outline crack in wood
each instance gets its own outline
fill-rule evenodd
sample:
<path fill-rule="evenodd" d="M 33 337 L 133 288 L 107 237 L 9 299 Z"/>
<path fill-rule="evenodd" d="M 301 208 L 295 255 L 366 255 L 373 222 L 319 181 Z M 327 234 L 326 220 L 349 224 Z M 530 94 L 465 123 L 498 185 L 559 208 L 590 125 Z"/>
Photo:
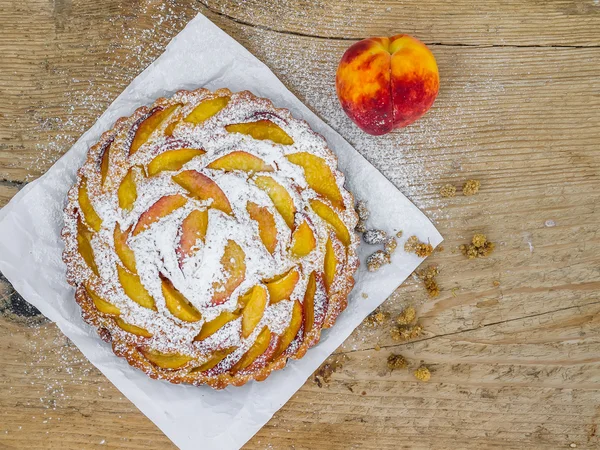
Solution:
<path fill-rule="evenodd" d="M 24 185 L 28 183 L 24 181 L 12 180 L 4 179 L 0 179 L 0 186 L 19 187 L 25 186 Z"/>
<path fill-rule="evenodd" d="M 331 40 L 356 42 L 371 36 L 364 37 L 330 36 L 324 36 L 316 34 L 298 32 L 278 29 L 245 21 L 216 10 L 202 0 L 195 0 L 199 3 L 211 13 L 240 25 L 246 26 L 285 35 L 326 40 Z M 458 43 L 430 42 L 423 41 L 426 45 L 431 46 L 456 47 L 481 48 L 544 48 L 567 49 L 589 49 L 600 48 L 600 45 L 563 45 L 541 44 L 480 44 Z"/>
<path fill-rule="evenodd" d="M 480 326 L 433 336 L 415 340 L 411 340 L 396 344 L 390 345 L 379 345 L 380 350 L 387 349 L 394 349 L 411 344 L 413 344 L 427 341 L 461 334 L 482 329 L 493 326 L 500 325 L 517 321 L 556 313 L 573 309 L 581 308 L 600 304 L 600 300 L 589 303 L 567 307 L 535 314 L 528 315 L 496 322 L 491 322 Z M 332 353 L 332 355 L 341 355 L 374 350 L 374 348 L 364 348 L 362 349 L 357 349 Z"/>

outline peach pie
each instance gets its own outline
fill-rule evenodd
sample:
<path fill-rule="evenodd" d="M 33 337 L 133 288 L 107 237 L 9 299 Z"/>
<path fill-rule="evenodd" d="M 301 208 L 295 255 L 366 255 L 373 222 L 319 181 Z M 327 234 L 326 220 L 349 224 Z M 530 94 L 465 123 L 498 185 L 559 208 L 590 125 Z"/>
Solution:
<path fill-rule="evenodd" d="M 173 97 L 158 99 L 152 106 L 139 108 L 129 118 L 122 118 L 91 148 L 68 195 L 63 233 L 68 282 L 73 285 L 84 317 L 113 348 L 115 353 L 152 377 L 177 383 L 206 384 L 218 388 L 264 379 L 274 370 L 283 368 L 289 358 L 299 359 L 319 340 L 322 328 L 330 327 L 345 308 L 357 266 L 357 237 L 353 231 L 357 222 L 352 196 L 344 187 L 344 177 L 324 139 L 284 109 L 275 108 L 271 101 L 243 92 L 197 90 L 177 92 Z"/>

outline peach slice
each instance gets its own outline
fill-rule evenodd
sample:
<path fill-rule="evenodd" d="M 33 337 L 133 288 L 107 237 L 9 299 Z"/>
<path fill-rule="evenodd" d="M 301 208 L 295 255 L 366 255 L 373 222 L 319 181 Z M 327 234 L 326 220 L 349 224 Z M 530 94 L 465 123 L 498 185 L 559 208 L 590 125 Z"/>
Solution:
<path fill-rule="evenodd" d="M 305 176 L 307 183 L 314 191 L 330 200 L 333 205 L 338 208 L 343 209 L 343 199 L 332 171 L 324 159 L 306 152 L 293 153 L 285 157 L 293 164 L 303 167 Z"/>
<path fill-rule="evenodd" d="M 243 151 L 234 151 L 213 161 L 207 166 L 209 169 L 222 170 L 228 172 L 237 170 L 249 172 L 271 172 L 274 170 L 272 166 L 266 163 L 259 157 Z"/>
<path fill-rule="evenodd" d="M 266 285 L 270 298 L 270 303 L 273 304 L 285 299 L 289 299 L 299 279 L 299 272 L 295 269 L 293 269 L 282 277 L 268 283 Z"/>
<path fill-rule="evenodd" d="M 187 355 L 176 353 L 166 353 L 160 352 L 153 350 L 139 350 L 150 362 L 159 367 L 167 369 L 177 369 L 182 367 L 194 358 Z"/>
<path fill-rule="evenodd" d="M 181 195 L 175 194 L 163 197 L 156 202 L 146 211 L 141 215 L 132 233 L 134 236 L 144 231 L 154 223 L 181 207 L 188 201 Z"/>
<path fill-rule="evenodd" d="M 271 333 L 268 327 L 266 325 L 260 333 L 254 343 L 235 365 L 232 367 L 231 372 L 234 373 L 241 370 L 245 369 L 249 366 L 268 349 L 271 339 Z"/>
<path fill-rule="evenodd" d="M 85 262 L 96 276 L 100 276 L 96 263 L 91 243 L 92 234 L 83 223 L 80 218 L 78 219 L 77 226 L 77 234 L 78 250 Z"/>
<path fill-rule="evenodd" d="M 131 231 L 131 227 L 123 233 L 118 223 L 117 223 L 115 227 L 113 235 L 114 241 L 115 251 L 117 255 L 125 267 L 132 273 L 136 273 L 136 264 L 135 255 L 127 243 L 127 239 Z"/>
<path fill-rule="evenodd" d="M 225 96 L 223 97 L 217 97 L 200 102 L 184 120 L 189 123 L 198 124 L 203 122 L 215 115 L 224 108 L 225 108 L 231 97 Z"/>
<path fill-rule="evenodd" d="M 100 231 L 102 223 L 101 219 L 96 212 L 92 205 L 88 194 L 87 183 L 87 179 L 84 177 L 82 177 L 78 192 L 78 199 L 79 205 L 85 221 L 88 226 L 96 232 Z"/>
<path fill-rule="evenodd" d="M 132 167 L 123 179 L 118 189 L 118 196 L 119 204 L 120 208 L 124 210 L 129 211 L 133 208 L 134 203 L 137 198 L 137 188 L 135 180 L 135 173 Z"/>
<path fill-rule="evenodd" d="M 253 331 L 260 321 L 263 316 L 267 303 L 267 289 L 263 286 L 257 285 L 252 288 L 249 300 L 248 301 L 243 310 L 242 317 L 242 337 L 246 338 L 251 335 Z"/>
<path fill-rule="evenodd" d="M 149 338 L 152 337 L 152 333 L 143 328 L 125 322 L 119 318 L 115 318 L 116 325 L 123 330 L 130 333 L 140 336 Z"/>
<path fill-rule="evenodd" d="M 315 315 L 314 304 L 317 285 L 316 280 L 315 272 L 312 272 L 309 277 L 304 297 L 303 304 L 304 313 L 305 317 L 304 328 L 304 332 L 305 336 L 312 330 L 314 325 L 315 319 Z"/>
<path fill-rule="evenodd" d="M 176 126 L 180 123 L 180 120 L 175 120 L 166 127 L 164 131 L 165 136 L 169 136 L 169 137 L 173 136 L 174 128 L 175 130 Z"/>
<path fill-rule="evenodd" d="M 345 252 L 342 249 L 341 243 L 331 234 L 326 244 L 326 248 L 324 260 L 323 279 L 327 292 L 331 294 L 331 289 L 337 275 L 344 263 Z"/>
<path fill-rule="evenodd" d="M 350 244 L 351 240 L 350 234 L 345 224 L 336 213 L 326 204 L 318 200 L 310 200 L 310 205 L 317 215 L 332 226 L 335 231 L 337 237 L 341 240 L 343 244 L 347 246 Z"/>
<path fill-rule="evenodd" d="M 208 210 L 194 210 L 183 220 L 181 228 L 181 234 L 179 246 L 177 252 L 180 265 L 182 264 L 185 259 L 193 254 L 198 240 L 204 241 L 206 235 L 208 224 Z"/>
<path fill-rule="evenodd" d="M 246 208 L 250 216 L 250 218 L 258 223 L 259 235 L 264 245 L 272 255 L 276 249 L 278 240 L 277 237 L 277 229 L 275 220 L 273 216 L 266 207 L 262 207 L 252 202 L 248 202 Z"/>
<path fill-rule="evenodd" d="M 216 366 L 224 359 L 230 354 L 234 352 L 238 348 L 234 346 L 234 347 L 227 348 L 222 350 L 215 351 L 207 361 L 201 365 L 191 370 L 191 372 L 204 372 L 210 370 Z"/>
<path fill-rule="evenodd" d="M 110 151 L 112 143 L 114 140 L 114 136 L 105 144 L 102 150 L 102 154 L 100 166 L 101 180 L 101 185 L 104 186 L 109 170 Z"/>
<path fill-rule="evenodd" d="M 295 301 L 292 310 L 292 314 L 290 322 L 288 327 L 283 333 L 280 340 L 276 351 L 274 357 L 281 355 L 289 346 L 295 338 L 299 331 L 302 325 L 303 319 L 303 310 L 302 305 L 299 301 Z"/>
<path fill-rule="evenodd" d="M 257 186 L 268 194 L 275 207 L 284 219 L 289 228 L 293 230 L 294 224 L 294 216 L 296 211 L 292 197 L 284 187 L 272 178 L 268 176 L 256 176 L 255 181 Z"/>
<path fill-rule="evenodd" d="M 230 322 L 240 317 L 240 314 L 227 311 L 224 311 L 218 316 L 210 322 L 205 322 L 202 327 L 199 334 L 195 337 L 194 341 L 199 341 L 203 340 L 207 338 L 219 330 L 225 325 Z"/>
<path fill-rule="evenodd" d="M 163 171 L 179 171 L 183 166 L 194 158 L 206 153 L 203 149 L 182 148 L 182 149 L 178 149 L 166 151 L 155 157 L 148 165 L 148 176 L 154 176 Z"/>
<path fill-rule="evenodd" d="M 92 300 L 97 310 L 108 315 L 116 316 L 120 316 L 120 309 L 115 306 L 104 299 L 97 294 L 86 284 L 84 287 L 88 295 Z"/>
<path fill-rule="evenodd" d="M 126 295 L 132 300 L 142 306 L 156 311 L 155 301 L 146 290 L 138 276 L 117 265 L 118 278 Z"/>
<path fill-rule="evenodd" d="M 189 192 L 193 196 L 200 200 L 204 200 L 213 199 L 212 207 L 218 209 L 228 214 L 232 214 L 231 206 L 227 197 L 218 184 L 208 177 L 194 170 L 187 170 L 177 175 L 173 176 L 173 180 Z"/>
<path fill-rule="evenodd" d="M 140 147 L 147 142 L 153 132 L 160 127 L 163 122 L 170 117 L 173 112 L 181 106 L 181 104 L 177 104 L 164 108 L 159 108 L 139 124 L 131 144 L 129 154 L 130 156 L 137 152 Z"/>
<path fill-rule="evenodd" d="M 316 241 L 312 230 L 305 220 L 294 232 L 292 238 L 292 242 L 291 251 L 294 256 L 299 257 L 303 257 L 307 255 L 315 249 L 316 245 Z"/>
<path fill-rule="evenodd" d="M 280 127 L 276 124 L 269 120 L 259 120 L 259 121 L 226 125 L 225 128 L 228 132 L 249 135 L 253 138 L 259 140 L 270 140 L 276 143 L 286 145 L 290 145 L 294 143 L 293 139 Z"/>
<path fill-rule="evenodd" d="M 213 305 L 218 305 L 224 303 L 238 286 L 242 283 L 245 277 L 246 268 L 245 259 L 245 254 L 241 247 L 233 240 L 228 240 L 225 246 L 223 255 L 220 262 L 227 277 L 225 282 L 214 282 L 212 286 L 214 291 L 212 301 Z"/>
<path fill-rule="evenodd" d="M 163 294 L 167 308 L 174 316 L 181 320 L 188 322 L 198 322 L 201 318 L 201 314 L 173 285 L 167 278 L 161 277 L 161 285 Z"/>

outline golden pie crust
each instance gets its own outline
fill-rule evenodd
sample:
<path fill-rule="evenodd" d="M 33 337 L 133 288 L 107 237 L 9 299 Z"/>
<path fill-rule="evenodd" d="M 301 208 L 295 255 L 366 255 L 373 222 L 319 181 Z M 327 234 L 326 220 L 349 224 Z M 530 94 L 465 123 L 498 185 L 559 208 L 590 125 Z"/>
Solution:
<path fill-rule="evenodd" d="M 289 358 L 298 359 L 319 341 L 322 329 L 332 326 L 346 306 L 358 264 L 356 252 L 359 240 L 354 231 L 357 221 L 353 197 L 344 187 L 344 178 L 325 140 L 285 109 L 275 108 L 271 101 L 245 92 L 197 90 L 181 91 L 136 110 L 130 117 L 122 118 L 91 148 L 66 201 L 63 233 L 68 282 L 75 287 L 75 297 L 85 321 L 96 328 L 103 340 L 111 342 L 114 352 L 151 377 L 176 383 L 207 384 L 218 389 L 265 378 L 274 370 L 283 368 Z"/>

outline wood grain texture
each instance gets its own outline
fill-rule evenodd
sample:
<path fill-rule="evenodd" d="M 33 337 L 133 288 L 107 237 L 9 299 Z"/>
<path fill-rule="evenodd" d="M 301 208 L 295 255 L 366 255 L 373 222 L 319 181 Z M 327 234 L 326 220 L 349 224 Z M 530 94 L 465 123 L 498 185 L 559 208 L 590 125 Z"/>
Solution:
<path fill-rule="evenodd" d="M 373 36 L 390 36 L 401 33 L 409 34 L 419 38 L 428 44 L 478 46 L 588 46 L 597 47 L 600 43 L 597 28 L 600 24 L 600 15 L 597 4 L 593 1 L 563 0 L 536 1 L 506 0 L 501 2 L 490 0 L 468 0 L 424 2 L 419 0 L 352 0 L 341 2 L 324 0 L 314 1 L 309 0 L 289 2 L 266 2 L 262 0 L 247 0 L 243 2 L 232 0 L 199 0 L 213 13 L 235 22 L 287 34 L 329 39 L 346 40 L 362 39 Z"/>
<path fill-rule="evenodd" d="M 150 63 L 198 11 L 206 15 L 269 66 L 295 94 L 338 131 L 434 220 L 445 238 L 444 249 L 426 261 L 439 266 L 440 297 L 430 300 L 418 279 L 410 278 L 382 306 L 395 315 L 408 303 L 417 304 L 424 335 L 413 342 L 397 343 L 390 338 L 390 322 L 376 329 L 360 326 L 337 352 L 348 360 L 323 388 L 309 381 L 245 447 L 249 449 L 544 448 L 599 448 L 600 392 L 600 245 L 598 233 L 600 192 L 600 7 L 593 1 L 363 1 L 229 2 L 83 1 L 0 0 L 0 95 L 0 206 L 16 193 L 21 183 L 39 177 L 88 128 L 131 80 Z M 169 441 L 80 354 L 54 325 L 23 309 L 21 297 L 0 277 L 0 418 L 0 448 L 171 448 Z M 355 38 L 408 32 L 428 42 L 438 61 L 442 81 L 440 94 L 433 109 L 415 125 L 376 139 L 359 131 L 339 109 L 333 83 L 337 61 Z M 498 247 L 488 259 L 467 260 L 456 250 L 476 232 L 484 232 Z M 444 183 L 459 185 L 469 177 L 482 180 L 481 192 L 477 196 L 442 199 L 437 192 Z M 402 353 L 411 363 L 410 368 L 391 372 L 385 367 L 389 352 Z M 410 374 L 422 360 L 433 370 L 429 383 L 419 382 Z"/>

